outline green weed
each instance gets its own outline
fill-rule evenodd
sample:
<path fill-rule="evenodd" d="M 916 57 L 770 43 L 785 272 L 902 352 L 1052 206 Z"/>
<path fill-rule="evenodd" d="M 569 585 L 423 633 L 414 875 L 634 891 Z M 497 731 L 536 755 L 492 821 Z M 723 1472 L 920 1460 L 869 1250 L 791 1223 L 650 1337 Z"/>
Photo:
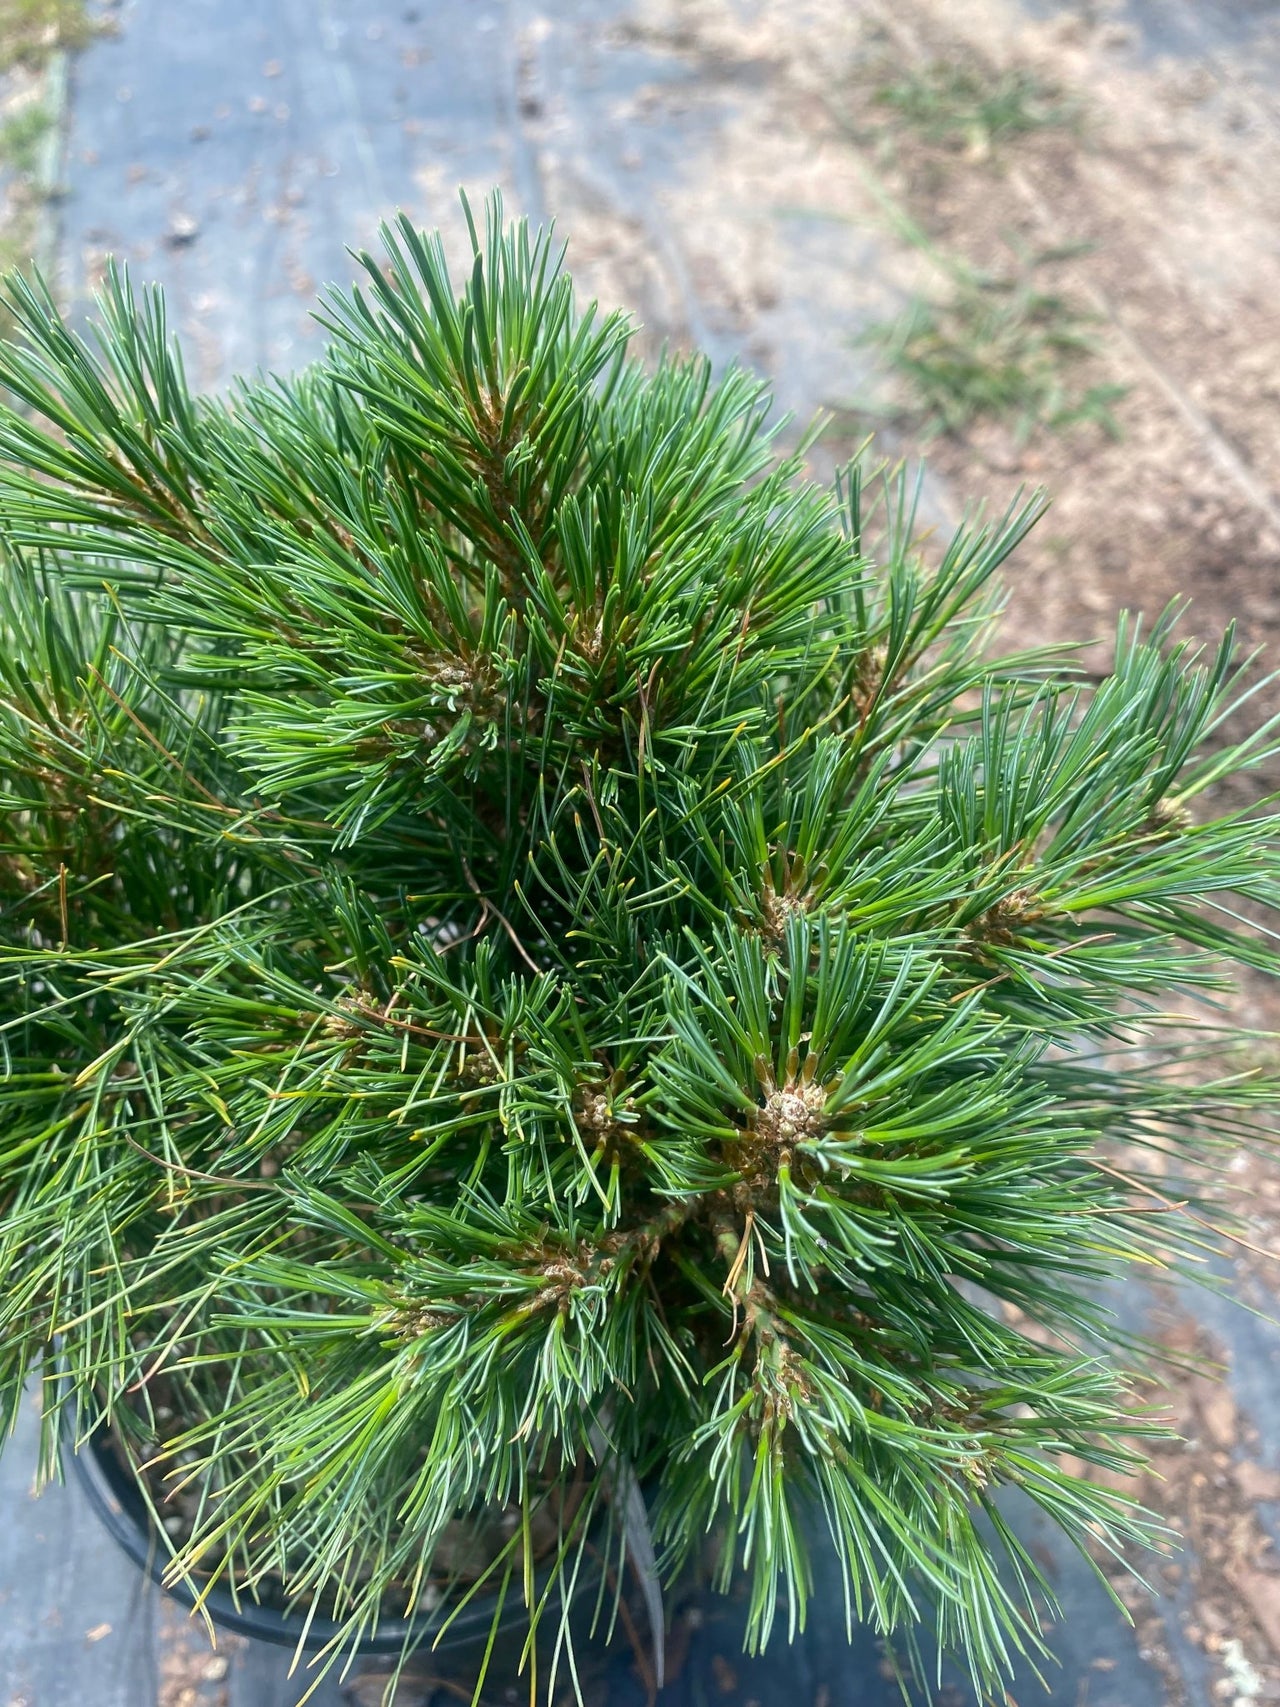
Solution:
<path fill-rule="evenodd" d="M 1082 370 L 1098 352 L 1094 318 L 1062 294 L 1041 288 L 1034 277 L 1042 264 L 1063 257 L 1052 253 L 1035 258 L 1015 277 L 991 276 L 951 262 L 951 290 L 935 299 L 915 301 L 898 319 L 873 326 L 862 338 L 880 348 L 911 400 L 903 410 L 928 437 L 962 433 L 980 418 L 1003 420 L 1022 441 L 1037 427 L 1060 429 L 1090 421 L 1112 437 L 1121 436 L 1113 408 L 1128 388 L 1110 383 L 1082 383 Z"/>
<path fill-rule="evenodd" d="M 892 109 L 900 121 L 932 143 L 983 157 L 1011 138 L 1046 128 L 1075 126 L 1080 119 L 1079 106 L 1027 69 L 1012 68 L 997 72 L 976 65 L 937 60 L 881 86 L 874 95 L 875 104 Z"/>
<path fill-rule="evenodd" d="M 21 108 L 0 125 L 0 165 L 24 177 L 33 174 L 38 167 L 40 148 L 54 121 L 52 116 L 45 107 L 33 104 Z"/>
<path fill-rule="evenodd" d="M 0 72 L 8 71 L 17 64 L 39 70 L 52 53 L 61 49 L 72 50 L 85 45 L 95 33 L 95 25 L 88 15 L 82 0 L 0 0 Z"/>
<path fill-rule="evenodd" d="M 6 208 L 0 223 L 0 267 L 7 270 L 28 265 L 40 241 L 40 204 L 52 193 L 42 155 L 57 121 L 60 104 L 49 70 L 55 55 L 82 47 L 107 26 L 89 16 L 83 0 L 0 0 L 0 77 L 20 69 L 27 77 L 12 79 L 13 93 L 20 98 L 0 120 L 0 171 L 6 182 Z M 0 338 L 10 335 L 11 321 L 0 311 Z"/>

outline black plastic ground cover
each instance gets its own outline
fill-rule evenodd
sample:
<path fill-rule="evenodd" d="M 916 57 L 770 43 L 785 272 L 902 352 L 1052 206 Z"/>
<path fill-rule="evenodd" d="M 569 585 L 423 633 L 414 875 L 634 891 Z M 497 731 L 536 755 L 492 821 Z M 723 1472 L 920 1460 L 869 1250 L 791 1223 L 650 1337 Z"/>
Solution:
<path fill-rule="evenodd" d="M 158 1577 L 162 1552 L 139 1525 L 137 1501 L 125 1473 L 111 1456 L 81 1451 L 70 1480 L 34 1503 L 24 1496 L 36 1445 L 33 1411 L 0 1463 L 0 1490 L 6 1521 L 0 1528 L 0 1676 L 32 1707 L 79 1699 L 93 1707 L 159 1707 L 164 1700 L 156 1658 L 161 1646 Z M 668 1606 L 676 1632 L 675 1672 L 660 1707 L 903 1707 L 873 1633 L 861 1629 L 847 1639 L 836 1561 L 818 1533 L 814 1535 L 816 1591 L 807 1627 L 791 1644 L 781 1637 L 761 1656 L 743 1656 L 744 1602 L 708 1594 L 676 1593 Z M 1010 1695 L 1022 1707 L 1167 1707 L 1164 1686 L 1138 1653 L 1135 1636 L 1091 1570 L 1045 1520 L 1014 1504 L 1009 1514 L 1061 1600 L 1062 1618 L 1048 1636 L 1060 1662 L 1046 1668 L 1047 1691 L 1026 1664 L 1018 1669 Z M 290 1679 L 291 1657 L 282 1623 L 268 1629 L 251 1618 L 232 1625 L 254 1639 L 229 1654 L 229 1707 L 294 1707 L 310 1677 L 305 1671 Z M 605 1662 L 607 1707 L 644 1707 L 646 1695 L 630 1649 L 624 1641 Z M 977 1707 L 976 1696 L 953 1670 L 936 1685 L 912 1695 L 912 1707 Z M 331 1678 L 313 1698 L 316 1707 L 336 1707 L 352 1698 Z M 447 1695 L 420 1701 L 410 1694 L 403 1707 L 444 1707 Z"/>

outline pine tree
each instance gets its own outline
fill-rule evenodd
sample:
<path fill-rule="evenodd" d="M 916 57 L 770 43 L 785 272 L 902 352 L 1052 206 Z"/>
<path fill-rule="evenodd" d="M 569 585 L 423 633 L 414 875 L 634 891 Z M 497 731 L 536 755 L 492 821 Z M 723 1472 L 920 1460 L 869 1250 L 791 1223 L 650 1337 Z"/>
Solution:
<path fill-rule="evenodd" d="M 1254 1071 L 1218 1008 L 1236 965 L 1276 972 L 1274 933 L 1249 921 L 1277 904 L 1274 816 L 1213 806 L 1215 786 L 1271 756 L 1269 726 L 1237 739 L 1243 674 L 1230 633 L 1213 651 L 1125 620 L 1103 680 L 1058 653 L 996 654 L 997 572 L 1038 516 L 1039 500 L 966 524 L 933 556 L 919 543 L 914 487 L 857 459 L 833 494 L 779 447 L 762 383 L 691 357 L 638 364 L 624 317 L 576 312 L 561 254 L 492 208 L 459 295 L 438 242 L 401 220 L 359 289 L 326 299 L 327 354 L 303 374 L 192 396 L 158 296 L 109 273 L 92 341 L 73 335 L 38 282 L 7 283 L 21 337 L 0 353 L 0 381 L 18 405 L 0 419 L 0 1395 L 9 1420 L 40 1365 L 50 1459 L 60 1410 L 154 1444 L 162 1383 L 183 1423 L 162 1450 L 201 1504 L 174 1566 L 335 1606 L 352 1638 L 417 1597 L 437 1541 L 459 1514 L 512 1503 L 524 1513 L 490 1580 L 544 1608 L 525 1541 L 536 1513 L 556 1512 L 562 1576 L 620 1485 L 644 1487 L 664 1581 L 719 1533 L 721 1582 L 746 1573 L 753 1645 L 804 1624 L 815 1536 L 827 1531 L 843 1563 L 849 1621 L 869 1620 L 908 1652 L 957 1651 L 984 1686 L 1040 1644 L 1041 1577 L 999 1498 L 1018 1488 L 1083 1546 L 1130 1553 L 1150 1532 L 1135 1503 L 1079 1470 L 1134 1466 L 1152 1421 L 1133 1409 L 1130 1346 L 1098 1287 L 1132 1261 L 1162 1271 L 1208 1243 L 1205 1178 L 1217 1153 L 1264 1133 L 1275 1082 Z"/>

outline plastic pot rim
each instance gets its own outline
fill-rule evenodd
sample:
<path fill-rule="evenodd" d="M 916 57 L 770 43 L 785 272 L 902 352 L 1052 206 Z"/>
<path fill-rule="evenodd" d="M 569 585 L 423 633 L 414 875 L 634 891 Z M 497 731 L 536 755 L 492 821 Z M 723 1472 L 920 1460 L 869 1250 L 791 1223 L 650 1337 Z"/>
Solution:
<path fill-rule="evenodd" d="M 100 1422 L 87 1436 L 76 1438 L 72 1409 L 64 1408 L 61 1424 L 62 1443 L 94 1511 L 120 1548 L 159 1588 L 190 1608 L 200 1607 L 219 1628 L 260 1641 L 313 1653 L 341 1639 L 344 1626 L 335 1619 L 272 1607 L 253 1600 L 247 1593 L 236 1596 L 220 1584 L 200 1591 L 188 1579 L 165 1580 L 169 1554 L 158 1533 L 137 1484 L 113 1449 L 109 1425 Z M 417 1619 L 380 1621 L 377 1627 L 361 1636 L 353 1651 L 362 1655 L 395 1655 L 431 1641 L 441 1625 L 437 1611 Z M 480 1593 L 454 1618 L 436 1644 L 443 1653 L 487 1637 L 493 1627 L 496 1593 Z M 502 1611 L 498 1629 L 522 1621 L 523 1603 Z"/>

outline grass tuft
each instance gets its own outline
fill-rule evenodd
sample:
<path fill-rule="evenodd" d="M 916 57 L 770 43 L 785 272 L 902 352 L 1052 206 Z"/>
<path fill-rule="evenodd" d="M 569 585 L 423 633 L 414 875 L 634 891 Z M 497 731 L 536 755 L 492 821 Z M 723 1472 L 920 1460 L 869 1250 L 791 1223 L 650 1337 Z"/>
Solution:
<path fill-rule="evenodd" d="M 29 177 L 38 170 L 41 147 L 54 121 L 53 116 L 43 105 L 33 103 L 19 108 L 0 124 L 0 165 L 22 177 Z"/>
<path fill-rule="evenodd" d="M 72 51 L 85 45 L 95 33 L 95 24 L 88 14 L 82 0 L 0 0 L 0 74 L 21 65 L 34 70 L 41 69 L 52 53 L 61 50 Z"/>
<path fill-rule="evenodd" d="M 1011 68 L 997 72 L 973 64 L 936 60 L 880 87 L 873 96 L 877 105 L 891 109 L 901 122 L 935 145 L 957 149 L 979 158 L 988 156 L 1007 140 L 1042 129 L 1075 127 L 1080 121 L 1080 106 L 1026 68 Z"/>
<path fill-rule="evenodd" d="M 1063 294 L 1042 288 L 1035 276 L 1044 264 L 1064 257 L 1051 252 L 1034 258 L 1014 276 L 987 275 L 958 262 L 949 263 L 950 289 L 931 300 L 916 300 L 897 319 L 870 327 L 861 340 L 879 347 L 908 398 L 900 413 L 927 437 L 962 434 L 982 418 L 1005 422 L 1022 442 L 1037 428 L 1062 429 L 1091 422 L 1115 439 L 1121 435 L 1113 406 L 1127 394 L 1127 387 L 1112 383 L 1084 383 L 1083 372 L 1099 351 L 1094 317 Z"/>

